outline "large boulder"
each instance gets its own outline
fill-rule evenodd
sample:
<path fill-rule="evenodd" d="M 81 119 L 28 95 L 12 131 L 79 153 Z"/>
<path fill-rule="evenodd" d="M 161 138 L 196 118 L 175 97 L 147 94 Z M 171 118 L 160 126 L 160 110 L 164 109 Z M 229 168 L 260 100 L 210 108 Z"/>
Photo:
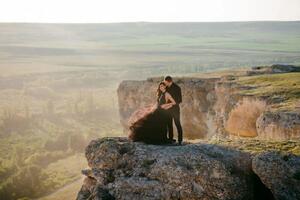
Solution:
<path fill-rule="evenodd" d="M 295 155 L 289 154 L 281 154 L 277 152 L 267 152 L 254 157 L 252 164 L 254 172 L 259 176 L 261 181 L 271 190 L 275 199 L 280 200 L 300 200 L 300 157 Z"/>
<path fill-rule="evenodd" d="M 288 112 L 272 111 L 267 111 L 263 113 L 262 113 L 258 119 L 256 121 L 256 126 L 258 137 L 259 139 L 278 140 L 300 139 L 300 113 L 298 112 Z"/>
<path fill-rule="evenodd" d="M 251 156 L 248 154 L 218 146 L 201 143 L 193 144 L 188 144 L 181 146 L 153 145 L 148 145 L 141 143 L 134 143 L 125 138 L 105 138 L 94 140 L 86 147 L 86 157 L 88 161 L 89 169 L 82 171 L 87 177 L 77 197 L 78 200 L 91 199 L 128 199 L 132 200 L 149 199 L 201 199 L 205 200 L 220 199 L 236 200 L 241 199 L 253 199 L 253 183 L 251 165 Z"/>

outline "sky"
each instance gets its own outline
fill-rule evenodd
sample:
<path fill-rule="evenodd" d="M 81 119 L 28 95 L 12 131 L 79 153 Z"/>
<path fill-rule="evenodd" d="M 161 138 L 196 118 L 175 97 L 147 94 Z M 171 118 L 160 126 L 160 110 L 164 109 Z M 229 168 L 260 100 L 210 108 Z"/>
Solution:
<path fill-rule="evenodd" d="M 300 20 L 300 0 L 105 0 L 107 1 L 99 0 L 0 0 L 0 22 L 35 22 L 58 23 L 95 23 L 118 22 L 134 22 L 138 21 L 155 22 L 201 22 L 224 21 L 269 21 L 267 20 L 289 21 Z"/>

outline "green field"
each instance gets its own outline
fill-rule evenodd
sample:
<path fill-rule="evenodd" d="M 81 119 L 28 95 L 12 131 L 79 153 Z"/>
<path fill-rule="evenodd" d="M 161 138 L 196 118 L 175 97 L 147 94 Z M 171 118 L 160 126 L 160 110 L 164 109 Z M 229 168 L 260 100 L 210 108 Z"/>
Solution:
<path fill-rule="evenodd" d="M 117 70 L 120 74 L 120 78 L 136 78 L 137 72 L 140 78 L 165 73 L 178 74 L 192 72 L 212 71 L 217 69 L 261 65 L 267 65 L 276 63 L 295 64 L 300 64 L 300 22 L 230 22 L 226 23 L 125 23 L 101 24 L 0 24 L 0 69 L 12 73 L 24 73 L 24 68 L 28 71 L 51 71 L 76 69 L 80 68 L 101 69 L 107 73 L 111 70 Z"/>
<path fill-rule="evenodd" d="M 127 79 L 144 79 L 151 76 L 176 75 L 180 76 L 225 70 L 239 69 L 251 66 L 279 63 L 300 65 L 300 22 L 232 22 L 230 23 L 125 23 L 103 24 L 24 24 L 4 23 L 0 24 L 0 182 L 0 199 L 36 198 L 44 196 L 75 181 L 76 184 L 67 188 L 70 198 L 74 198 L 78 185 L 78 180 L 81 176 L 80 171 L 86 164 L 83 154 L 85 145 L 93 138 L 122 135 L 122 129 L 119 122 L 116 88 L 121 81 Z M 272 76 L 274 80 L 266 78 L 239 80 L 246 84 L 256 84 L 257 88 L 249 91 L 253 94 L 261 95 L 261 88 L 277 80 L 278 85 L 268 85 L 266 92 L 271 92 L 274 87 L 287 91 L 292 88 L 299 89 L 298 76 L 292 74 L 287 86 L 281 76 L 285 75 Z M 299 94 L 289 93 L 287 103 L 294 103 L 294 94 L 298 98 Z M 58 199 L 62 191 L 52 194 L 45 198 Z"/>
<path fill-rule="evenodd" d="M 272 107 L 275 109 L 291 110 L 295 110 L 295 107 L 299 106 L 300 92 L 300 73 L 283 73 L 285 74 L 262 75 L 246 77 L 240 77 L 237 82 L 242 85 L 251 87 L 251 89 L 246 90 L 239 92 L 245 95 L 252 95 L 265 98 L 269 100 L 269 101 L 273 103 Z"/>

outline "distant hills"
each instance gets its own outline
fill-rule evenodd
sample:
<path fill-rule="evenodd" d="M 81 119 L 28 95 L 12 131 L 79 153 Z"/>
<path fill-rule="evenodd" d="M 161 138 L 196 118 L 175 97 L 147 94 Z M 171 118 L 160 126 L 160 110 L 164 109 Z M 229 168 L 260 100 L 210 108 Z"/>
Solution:
<path fill-rule="evenodd" d="M 166 73 L 178 74 L 194 72 L 211 71 L 216 69 L 249 66 L 278 64 L 300 64 L 300 39 L 299 35 L 300 29 L 300 20 L 292 22 L 227 22 L 205 23 L 149 23 L 145 22 L 135 23 L 80 24 L 36 24 L 8 23 L 0 24 L 0 70 L 4 67 L 10 66 L 15 67 L 33 67 L 39 63 L 39 68 L 44 67 L 60 68 L 67 67 L 101 68 L 105 70 L 113 68 L 128 71 L 122 76 L 135 79 L 137 70 L 140 78 Z"/>

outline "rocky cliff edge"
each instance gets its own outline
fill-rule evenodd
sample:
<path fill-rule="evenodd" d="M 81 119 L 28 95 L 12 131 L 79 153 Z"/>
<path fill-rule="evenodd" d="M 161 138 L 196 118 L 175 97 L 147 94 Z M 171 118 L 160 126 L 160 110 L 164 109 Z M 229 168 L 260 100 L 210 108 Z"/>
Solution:
<path fill-rule="evenodd" d="M 276 152 L 266 152 L 261 154 L 255 155 L 233 149 L 211 144 L 200 143 L 190 144 L 186 144 L 182 146 L 170 146 L 148 145 L 141 143 L 134 143 L 125 138 L 101 138 L 103 139 L 93 140 L 86 148 L 86 156 L 89 167 L 81 172 L 86 176 L 82 187 L 78 194 L 77 200 L 124 199 L 132 200 L 149 199 L 200 199 L 207 200 L 220 199 L 224 200 L 253 199 L 286 199 L 293 200 L 300 199 L 300 157 L 290 154 L 284 154 Z"/>

